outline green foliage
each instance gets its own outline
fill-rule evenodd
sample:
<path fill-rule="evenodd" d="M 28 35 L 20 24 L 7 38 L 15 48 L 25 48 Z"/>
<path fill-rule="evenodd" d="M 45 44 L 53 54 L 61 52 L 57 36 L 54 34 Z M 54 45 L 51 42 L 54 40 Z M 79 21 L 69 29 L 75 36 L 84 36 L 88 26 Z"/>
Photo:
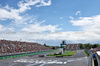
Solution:
<path fill-rule="evenodd" d="M 51 46 L 44 44 L 45 47 L 51 48 Z"/>
<path fill-rule="evenodd" d="M 75 51 L 69 51 L 65 53 L 61 54 L 63 55 L 58 54 L 60 55 L 50 54 L 46 56 L 72 56 L 77 52 Z"/>
<path fill-rule="evenodd" d="M 90 55 L 84 50 L 85 55 L 88 57 Z"/>
<path fill-rule="evenodd" d="M 89 43 L 85 44 L 84 43 L 84 48 L 89 49 L 91 49 L 92 45 Z"/>
<path fill-rule="evenodd" d="M 55 49 L 55 47 L 52 47 L 52 49 Z"/>
<path fill-rule="evenodd" d="M 100 47 L 100 45 L 98 44 L 91 44 L 89 43 L 85 44 L 79 43 L 80 45 L 80 49 L 89 49 L 93 48 Z"/>
<path fill-rule="evenodd" d="M 52 47 L 48 45 L 46 47 L 50 48 Z"/>
<path fill-rule="evenodd" d="M 100 46 L 99 44 L 96 44 L 92 45 L 92 48 L 95 48 Z"/>
<path fill-rule="evenodd" d="M 43 45 L 46 46 L 46 44 Z"/>
<path fill-rule="evenodd" d="M 79 42 L 80 46 L 80 49 L 84 49 L 84 45 L 80 43 Z"/>
<path fill-rule="evenodd" d="M 64 56 L 73 56 L 76 52 L 77 51 L 72 51 L 67 53 L 61 54 Z"/>

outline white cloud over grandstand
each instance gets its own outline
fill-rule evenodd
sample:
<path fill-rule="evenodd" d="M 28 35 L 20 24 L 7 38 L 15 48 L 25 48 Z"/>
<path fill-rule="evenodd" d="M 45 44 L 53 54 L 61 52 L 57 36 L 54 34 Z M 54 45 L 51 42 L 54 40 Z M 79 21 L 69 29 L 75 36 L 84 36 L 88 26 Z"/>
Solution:
<path fill-rule="evenodd" d="M 22 28 L 22 31 L 31 32 L 43 32 L 47 31 L 54 32 L 57 30 L 61 30 L 63 28 L 58 28 L 58 25 L 42 25 L 43 21 L 44 22 L 46 21 L 44 20 L 41 22 L 37 22 L 39 23 L 35 22 L 34 24 L 28 24 L 27 27 Z"/>
<path fill-rule="evenodd" d="M 5 31 L 14 31 L 15 28 L 11 27 L 8 27 L 8 28 L 0 24 L 0 32 Z"/>
<path fill-rule="evenodd" d="M 100 15 L 95 15 L 97 16 L 87 17 L 79 17 L 79 18 L 75 20 L 74 18 L 74 20 L 70 20 L 70 22 L 73 24 L 71 25 L 78 26 L 82 27 L 82 30 L 87 31 L 100 31 Z"/>
<path fill-rule="evenodd" d="M 11 27 L 7 29 L 10 31 L 14 31 L 15 28 Z"/>
<path fill-rule="evenodd" d="M 6 33 L 0 33 L 1 34 L 0 37 L 4 39 L 13 40 L 18 40 L 22 39 L 22 41 L 29 41 L 34 42 L 35 41 L 43 44 L 44 43 L 49 42 L 46 44 L 53 45 L 58 45 L 60 44 L 56 44 L 56 42 L 61 42 L 63 40 L 67 40 L 67 43 L 99 43 L 100 41 L 99 40 L 100 36 L 100 32 L 58 32 L 44 33 L 40 33 L 32 32 L 34 33 L 30 32 L 19 33 L 21 32 L 17 33 L 19 32 L 15 33 L 11 32 L 13 33 L 8 33 L 4 32 Z M 54 41 L 55 43 L 53 43 Z"/>

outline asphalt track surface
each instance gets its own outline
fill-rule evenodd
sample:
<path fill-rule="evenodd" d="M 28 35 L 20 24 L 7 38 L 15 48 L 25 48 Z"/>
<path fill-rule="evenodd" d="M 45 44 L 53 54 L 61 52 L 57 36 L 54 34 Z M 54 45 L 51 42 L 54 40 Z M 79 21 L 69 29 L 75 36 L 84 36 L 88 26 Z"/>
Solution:
<path fill-rule="evenodd" d="M 38 57 L 38 55 L 34 55 L 28 56 L 20 57 L 13 59 L 8 59 L 0 60 L 0 66 L 88 66 L 88 59 L 85 55 L 83 51 L 84 50 L 78 50 L 74 56 L 68 57 L 56 58 L 58 57 Z M 44 53 L 44 55 L 48 54 L 49 53 Z"/>

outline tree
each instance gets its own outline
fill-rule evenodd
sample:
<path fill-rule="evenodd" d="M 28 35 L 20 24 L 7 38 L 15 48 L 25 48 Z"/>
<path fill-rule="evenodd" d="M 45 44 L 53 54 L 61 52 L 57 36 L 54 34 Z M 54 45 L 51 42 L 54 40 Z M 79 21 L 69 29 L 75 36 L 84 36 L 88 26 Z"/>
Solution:
<path fill-rule="evenodd" d="M 57 49 L 54 47 L 52 47 L 52 49 Z"/>
<path fill-rule="evenodd" d="M 51 46 L 47 45 L 46 46 L 46 47 L 51 48 Z"/>
<path fill-rule="evenodd" d="M 89 49 L 91 49 L 92 45 L 89 43 L 85 44 L 84 43 L 84 48 Z"/>
<path fill-rule="evenodd" d="M 84 49 L 84 45 L 82 43 L 78 43 L 80 44 L 80 49 Z"/>
<path fill-rule="evenodd" d="M 99 44 L 95 44 L 91 46 L 93 47 L 92 48 L 100 47 L 99 46 Z"/>
<path fill-rule="evenodd" d="M 44 46 L 47 46 L 45 43 Z"/>

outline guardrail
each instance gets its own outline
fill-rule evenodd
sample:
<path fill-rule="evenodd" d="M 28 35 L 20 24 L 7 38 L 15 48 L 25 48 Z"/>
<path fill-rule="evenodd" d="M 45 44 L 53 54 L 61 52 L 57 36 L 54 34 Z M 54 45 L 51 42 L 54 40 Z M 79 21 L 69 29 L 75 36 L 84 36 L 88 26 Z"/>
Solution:
<path fill-rule="evenodd" d="M 93 66 L 92 59 L 93 59 L 93 55 L 92 52 L 88 58 L 88 66 Z"/>
<path fill-rule="evenodd" d="M 93 56 L 92 58 L 93 54 L 90 50 L 85 49 L 85 51 L 89 54 L 88 61 L 88 66 L 93 66 L 92 61 Z"/>

